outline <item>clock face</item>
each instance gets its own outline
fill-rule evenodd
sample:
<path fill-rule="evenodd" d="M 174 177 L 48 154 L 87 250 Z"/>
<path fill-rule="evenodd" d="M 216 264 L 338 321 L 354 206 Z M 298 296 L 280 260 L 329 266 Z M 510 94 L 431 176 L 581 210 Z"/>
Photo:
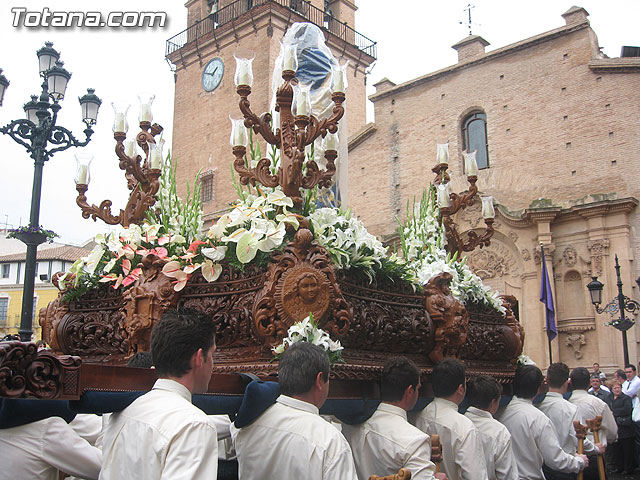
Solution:
<path fill-rule="evenodd" d="M 202 85 L 205 91 L 210 92 L 217 88 L 221 81 L 224 71 L 224 63 L 222 59 L 217 57 L 209 61 L 204 68 L 202 75 Z"/>

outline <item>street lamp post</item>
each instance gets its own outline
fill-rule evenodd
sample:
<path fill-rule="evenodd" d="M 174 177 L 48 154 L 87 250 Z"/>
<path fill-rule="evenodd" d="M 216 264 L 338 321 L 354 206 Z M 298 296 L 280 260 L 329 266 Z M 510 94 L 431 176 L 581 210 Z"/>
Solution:
<path fill-rule="evenodd" d="M 601 309 L 600 306 L 602 299 L 602 292 L 604 284 L 598 281 L 597 276 L 592 277 L 592 281 L 587 284 L 587 288 L 590 294 L 592 303 L 599 314 L 608 312 L 610 316 L 614 317 L 619 313 L 619 318 L 615 318 L 609 323 L 622 332 L 624 362 L 625 366 L 629 364 L 629 357 L 627 335 L 627 330 L 634 325 L 634 321 L 626 316 L 625 311 L 634 314 L 640 311 L 640 304 L 624 295 L 622 289 L 623 285 L 620 274 L 620 267 L 617 255 L 615 255 L 615 267 L 617 278 L 618 295 Z M 636 281 L 640 287 L 640 276 Z"/>
<path fill-rule="evenodd" d="M 80 141 L 66 128 L 56 125 L 58 112 L 61 108 L 60 102 L 64 97 L 71 73 L 67 71 L 59 60 L 60 54 L 54 49 L 52 42 L 46 42 L 44 47 L 37 51 L 40 75 L 43 79 L 40 96 L 34 95 L 23 107 L 28 118 L 15 120 L 0 129 L 0 133 L 8 135 L 16 142 L 24 147 L 34 161 L 34 170 L 29 227 L 28 231 L 15 234 L 27 247 L 21 318 L 19 333 L 22 341 L 31 341 L 33 316 L 33 298 L 35 282 L 35 271 L 38 245 L 46 241 L 46 236 L 39 232 L 39 220 L 43 165 L 55 153 L 73 147 L 83 147 L 87 145 L 93 132 L 91 126 L 96 124 L 98 109 L 102 101 L 88 88 L 88 93 L 79 99 L 82 110 L 82 119 L 86 126 L 84 141 Z M 9 83 L 4 76 L 0 74 L 0 106 L 6 88 Z"/>

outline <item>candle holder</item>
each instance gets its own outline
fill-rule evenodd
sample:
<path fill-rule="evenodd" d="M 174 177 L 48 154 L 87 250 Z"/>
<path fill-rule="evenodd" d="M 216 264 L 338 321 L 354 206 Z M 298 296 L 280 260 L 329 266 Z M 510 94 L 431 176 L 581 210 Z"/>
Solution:
<path fill-rule="evenodd" d="M 458 232 L 457 227 L 452 217 L 459 211 L 473 204 L 478 191 L 477 184 L 477 175 L 468 175 L 467 180 L 469 184 L 469 189 L 467 192 L 458 194 L 450 192 L 448 206 L 440 207 L 440 218 L 445 229 L 445 233 L 447 240 L 446 250 L 452 255 L 456 253 L 468 252 L 472 251 L 477 247 L 483 248 L 490 245 L 490 241 L 494 233 L 493 223 L 495 218 L 484 218 L 486 229 L 480 234 L 473 231 L 467 232 L 466 239 Z M 434 182 L 436 186 L 442 184 L 449 184 L 450 178 L 447 171 L 449 163 L 441 162 L 431 169 L 436 175 Z"/>
<path fill-rule="evenodd" d="M 258 134 L 268 143 L 280 150 L 280 164 L 276 173 L 272 173 L 270 159 L 262 158 L 253 169 L 245 164 L 246 146 L 232 140 L 232 151 L 235 157 L 234 168 L 238 174 L 242 185 L 259 183 L 267 187 L 281 186 L 284 193 L 291 198 L 296 208 L 301 208 L 303 201 L 299 188 L 310 189 L 317 185 L 323 188 L 330 188 L 336 169 L 337 148 L 334 141 L 329 143 L 335 149 L 325 149 L 324 156 L 327 162 L 325 168 L 321 169 L 313 159 L 306 162 L 304 175 L 305 147 L 321 136 L 337 133 L 339 120 L 343 117 L 345 96 L 344 92 L 334 92 L 330 95 L 334 103 L 332 115 L 324 120 L 319 120 L 313 115 L 294 115 L 291 110 L 294 97 L 294 86 L 298 83 L 293 70 L 282 71 L 283 83 L 276 92 L 276 101 L 275 110 L 279 115 L 279 124 L 272 130 L 272 115 L 266 112 L 259 116 L 252 112 L 248 98 L 252 88 L 248 85 L 237 84 L 237 92 L 240 98 L 239 107 L 244 117 L 244 126 L 253 129 L 254 133 Z"/>
<path fill-rule="evenodd" d="M 116 142 L 115 152 L 119 161 L 119 168 L 124 171 L 128 188 L 131 192 L 126 206 L 116 216 L 111 212 L 112 201 L 108 199 L 102 201 L 98 206 L 88 204 L 86 194 L 88 187 L 87 183 L 77 183 L 76 188 L 78 195 L 76 202 L 82 211 L 82 217 L 86 219 L 91 218 L 95 221 L 99 218 L 109 225 L 121 225 L 126 228 L 131 224 L 140 224 L 144 220 L 146 211 L 156 203 L 156 196 L 160 185 L 161 168 L 151 168 L 157 166 L 157 162 L 150 163 L 150 145 L 156 144 L 155 137 L 159 135 L 163 129 L 159 124 L 152 124 L 148 121 L 141 121 L 139 125 L 141 130 L 136 136 L 135 142 L 144 151 L 145 157 L 144 162 L 141 155 L 128 156 L 125 149 L 126 132 L 114 132 L 114 138 Z M 129 153 L 136 150 L 128 147 Z"/>

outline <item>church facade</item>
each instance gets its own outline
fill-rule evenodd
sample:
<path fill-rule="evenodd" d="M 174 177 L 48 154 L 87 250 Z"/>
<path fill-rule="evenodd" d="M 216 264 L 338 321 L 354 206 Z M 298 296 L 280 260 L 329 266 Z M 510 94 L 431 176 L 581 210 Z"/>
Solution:
<path fill-rule="evenodd" d="M 539 300 L 541 277 L 540 242 L 544 247 L 555 303 L 558 338 L 552 342 L 553 361 L 562 361 L 573 367 L 597 361 L 609 371 L 623 364 L 621 332 L 603 324 L 614 317 L 596 314 L 585 285 L 595 276 L 604 284 L 603 305 L 618 294 L 613 256 L 618 255 L 625 295 L 640 300 L 635 279 L 640 273 L 635 259 L 640 253 L 640 219 L 636 211 L 640 196 L 638 116 L 640 109 L 640 57 L 604 58 L 584 9 L 575 6 L 562 15 L 566 24 L 553 30 L 486 53 L 487 40 L 471 35 L 452 47 L 458 51 L 458 63 L 399 85 L 387 79 L 377 82 L 374 96 L 375 123 L 367 125 L 351 139 L 349 155 L 350 205 L 370 231 L 393 242 L 397 217 L 403 217 L 407 200 L 419 195 L 434 177 L 430 170 L 436 163 L 436 143 L 449 143 L 451 155 L 449 168 L 455 193 L 467 189 L 462 152 L 477 149 L 479 192 L 493 196 L 498 209 L 491 246 L 468 253 L 468 263 L 492 288 L 519 298 L 519 317 L 526 331 L 525 352 L 544 368 L 549 362 L 544 306 Z M 473 206 L 458 213 L 459 231 L 483 231 L 479 198 Z M 637 363 L 640 337 L 633 326 L 627 334 L 631 362 Z"/>
<path fill-rule="evenodd" d="M 387 79 L 378 82 L 373 97 L 376 123 L 365 124 L 365 70 L 375 59 L 375 43 L 354 29 L 355 4 L 348 0 L 188 0 L 189 28 L 167 41 L 167 57 L 176 67 L 173 155 L 178 162 L 178 185 L 199 181 L 202 190 L 205 225 L 225 210 L 236 197 L 232 184 L 229 113 L 239 109 L 233 79 L 236 51 L 256 52 L 251 100 L 254 112 L 268 111 L 271 92 L 271 75 L 285 30 L 294 22 L 308 21 L 321 28 L 336 59 L 349 61 L 346 129 L 349 135 L 349 205 L 371 231 L 393 244 L 397 217 L 404 217 L 406 201 L 418 197 L 434 178 L 429 171 L 435 164 L 436 143 L 449 143 L 451 184 L 456 193 L 467 189 L 461 153 L 468 149 L 477 149 L 479 164 L 478 186 L 481 193 L 495 197 L 497 214 L 491 246 L 468 253 L 468 262 L 489 286 L 519 299 L 519 318 L 526 331 L 525 352 L 544 368 L 549 360 L 543 305 L 539 300 L 541 273 L 540 243 L 544 244 L 555 302 L 558 337 L 552 343 L 553 360 L 576 366 L 598 361 L 606 372 L 623 364 L 621 332 L 603 324 L 614 317 L 596 314 L 585 285 L 595 276 L 604 284 L 603 305 L 617 295 L 614 255 L 619 256 L 624 293 L 632 299 L 640 299 L 635 279 L 640 273 L 634 259 L 640 254 L 640 218 L 637 213 L 640 183 L 637 173 L 640 148 L 637 117 L 640 110 L 640 57 L 604 58 L 585 10 L 576 6 L 563 14 L 564 26 L 486 53 L 487 40 L 472 35 L 454 45 L 459 57 L 457 64 L 398 85 Z M 483 229 L 479 200 L 455 217 L 461 232 Z M 640 337 L 633 326 L 627 333 L 631 362 L 639 361 Z"/>

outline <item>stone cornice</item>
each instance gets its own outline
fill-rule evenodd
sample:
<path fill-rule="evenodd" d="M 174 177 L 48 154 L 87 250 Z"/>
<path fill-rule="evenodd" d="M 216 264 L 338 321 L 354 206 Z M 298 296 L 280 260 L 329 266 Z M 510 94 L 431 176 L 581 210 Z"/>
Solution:
<path fill-rule="evenodd" d="M 614 213 L 630 213 L 637 207 L 640 202 L 634 197 L 627 197 L 619 199 L 604 200 L 567 207 L 555 207 L 529 208 L 515 213 L 507 211 L 504 207 L 498 206 L 497 213 L 504 221 L 508 225 L 519 228 L 526 228 L 543 221 L 555 222 L 567 220 L 579 217 L 588 218 L 607 215 Z"/>
<path fill-rule="evenodd" d="M 370 96 L 369 99 L 374 102 L 390 95 L 397 94 L 421 84 L 427 83 L 463 69 L 491 61 L 505 56 L 540 44 L 574 32 L 589 28 L 589 20 L 578 23 L 564 26 L 523 40 L 489 52 L 479 57 L 475 57 L 465 62 L 459 63 L 414 79 Z"/>
<path fill-rule="evenodd" d="M 376 132 L 377 128 L 374 122 L 368 123 L 352 136 L 348 141 L 348 152 L 355 148 Z"/>
<path fill-rule="evenodd" d="M 622 57 L 620 58 L 610 58 L 591 60 L 588 65 L 591 70 L 600 73 L 635 73 L 640 72 L 640 57 Z"/>

